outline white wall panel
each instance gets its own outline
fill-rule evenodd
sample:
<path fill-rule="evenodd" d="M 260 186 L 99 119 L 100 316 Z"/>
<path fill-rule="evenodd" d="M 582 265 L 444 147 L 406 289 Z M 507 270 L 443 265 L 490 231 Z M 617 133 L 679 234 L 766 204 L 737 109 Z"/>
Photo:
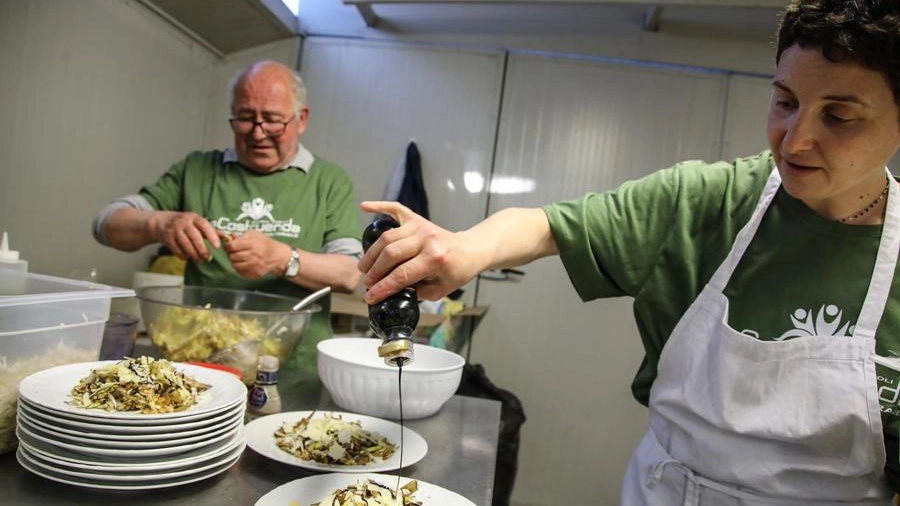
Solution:
<path fill-rule="evenodd" d="M 97 245 L 90 233 L 90 221 L 107 202 L 156 179 L 171 163 L 200 146 L 206 117 L 206 100 L 215 57 L 140 5 L 131 1 L 82 0 L 77 2 L 46 0 L 0 0 L 0 110 L 4 111 L 0 129 L 0 230 L 8 230 L 14 243 L 35 272 L 64 276 L 74 269 L 101 267 L 101 281 L 128 287 L 132 270 L 145 267 L 148 254 L 127 254 Z"/>
<path fill-rule="evenodd" d="M 465 173 L 476 174 L 486 181 L 489 175 L 502 77 L 503 56 L 499 53 L 349 41 L 339 39 L 309 38 L 304 43 L 301 71 L 307 86 L 311 119 L 303 141 L 311 151 L 344 167 L 352 176 L 359 200 L 380 200 L 390 177 L 411 138 L 415 139 L 420 153 L 431 219 L 443 226 L 453 229 L 466 228 L 484 217 L 486 194 L 482 191 L 468 191 L 464 182 Z M 373 217 L 360 213 L 360 225 L 368 223 Z"/>
<path fill-rule="evenodd" d="M 723 131 L 723 140 L 722 159 L 731 160 L 737 157 L 750 155 L 758 153 L 769 147 L 766 135 L 766 125 L 769 102 L 772 90 L 772 77 L 734 75 L 729 77 L 729 89 L 725 125 Z"/>
<path fill-rule="evenodd" d="M 492 306 L 475 336 L 471 359 L 484 364 L 493 381 L 521 397 L 528 419 L 523 428 L 514 501 L 520 505 L 616 504 L 628 457 L 646 429 L 647 411 L 632 398 L 629 385 L 643 355 L 628 299 L 619 299 L 582 303 L 575 293 L 559 260 L 553 257 L 522 267 L 527 274 L 517 282 L 479 281 L 478 303 Z M 515 177 L 536 181 L 534 192 L 490 195 L 490 211 L 512 206 L 534 206 L 591 192 L 606 190 L 687 158 L 718 158 L 728 79 L 724 74 L 692 72 L 659 67 L 644 67 L 585 60 L 513 54 L 508 61 L 494 179 Z"/>

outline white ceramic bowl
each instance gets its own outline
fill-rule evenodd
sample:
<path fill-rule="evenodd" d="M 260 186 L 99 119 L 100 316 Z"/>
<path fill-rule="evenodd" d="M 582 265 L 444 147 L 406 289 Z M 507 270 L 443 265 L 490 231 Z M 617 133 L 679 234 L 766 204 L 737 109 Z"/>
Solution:
<path fill-rule="evenodd" d="M 345 410 L 377 417 L 400 419 L 400 408 L 398 398 L 398 368 L 386 365 L 376 351 L 381 342 L 378 338 L 356 337 L 327 339 L 318 343 L 318 374 L 336 404 Z M 455 394 L 460 382 L 465 359 L 456 353 L 426 345 L 414 344 L 414 360 L 402 368 L 403 417 L 407 419 L 423 418 L 435 414 Z"/>

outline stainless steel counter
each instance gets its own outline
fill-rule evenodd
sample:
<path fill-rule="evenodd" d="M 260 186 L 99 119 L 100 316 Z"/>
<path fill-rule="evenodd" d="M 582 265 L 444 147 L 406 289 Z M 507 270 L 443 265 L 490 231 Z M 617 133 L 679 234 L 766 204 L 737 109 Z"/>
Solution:
<path fill-rule="evenodd" d="M 18 464 L 14 452 L 0 456 L 0 503 L 7 506 L 32 505 L 52 506 L 63 505 L 95 506 L 104 504 L 216 506 L 229 505 L 252 506 L 263 495 L 278 486 L 293 480 L 315 474 L 307 470 L 274 461 L 247 448 L 236 465 L 220 475 L 196 483 L 165 489 L 138 491 L 122 491 L 85 488 L 52 481 L 28 472 Z M 436 415 L 424 419 L 407 421 L 407 426 L 425 438 L 429 446 L 428 454 L 419 462 L 402 470 L 402 475 L 424 481 L 458 493 L 480 506 L 491 506 L 501 408 L 499 401 L 455 396 Z M 284 411 L 307 410 L 315 408 L 339 410 L 317 378 L 283 375 L 279 385 Z"/>

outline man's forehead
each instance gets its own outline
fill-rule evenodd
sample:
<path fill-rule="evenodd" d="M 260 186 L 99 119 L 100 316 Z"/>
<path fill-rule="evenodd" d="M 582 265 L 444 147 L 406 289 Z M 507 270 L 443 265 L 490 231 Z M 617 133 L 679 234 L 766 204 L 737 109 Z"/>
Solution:
<path fill-rule="evenodd" d="M 236 90 L 233 105 L 234 112 L 255 112 L 279 114 L 283 114 L 293 110 L 293 97 L 289 91 L 277 90 L 271 90 L 267 93 L 261 90 L 245 90 Z"/>
<path fill-rule="evenodd" d="M 235 104 L 233 111 L 235 114 L 244 115 L 260 113 L 261 115 L 268 116 L 280 116 L 291 115 L 292 109 L 289 105 L 283 106 L 277 106 L 273 105 L 265 106 L 258 106 Z"/>
<path fill-rule="evenodd" d="M 236 85 L 234 89 L 235 99 L 250 100 L 288 100 L 292 99 L 293 91 L 291 81 L 284 76 L 270 73 L 247 76 Z"/>

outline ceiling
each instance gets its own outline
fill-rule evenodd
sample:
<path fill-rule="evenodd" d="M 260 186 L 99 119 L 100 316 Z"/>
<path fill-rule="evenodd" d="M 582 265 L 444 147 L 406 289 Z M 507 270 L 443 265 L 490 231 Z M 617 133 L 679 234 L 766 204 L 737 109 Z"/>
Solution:
<path fill-rule="evenodd" d="M 254 47 L 289 37 L 297 34 L 297 20 L 287 7 L 282 4 L 280 0 L 140 0 L 148 7 L 203 41 L 209 47 L 221 55 Z"/>
<path fill-rule="evenodd" d="M 299 33 L 359 37 L 390 34 L 432 36 L 443 34 L 526 34 L 530 36 L 549 36 L 578 33 L 588 35 L 615 28 L 625 22 L 653 31 L 673 27 L 733 34 L 743 32 L 764 36 L 772 33 L 775 15 L 784 5 L 785 0 L 301 0 L 299 21 L 279 0 L 138 0 L 195 37 L 220 56 L 287 38 Z"/>
<path fill-rule="evenodd" d="M 475 8 L 504 9 L 508 12 L 530 13 L 534 21 L 541 21 L 543 11 L 549 9 L 565 9 L 571 11 L 573 20 L 577 18 L 579 11 L 584 12 L 585 8 L 601 9 L 619 6 L 637 7 L 644 8 L 647 12 L 643 23 L 646 29 L 655 29 L 664 8 L 677 8 L 706 7 L 736 9 L 781 9 L 785 4 L 785 0 L 342 0 L 343 4 L 355 6 L 368 27 L 377 27 L 384 17 L 374 6 L 403 6 L 405 12 L 409 13 L 414 8 L 455 5 L 462 5 L 467 9 Z M 467 19 L 474 21 L 478 19 L 477 14 L 470 14 Z"/>

